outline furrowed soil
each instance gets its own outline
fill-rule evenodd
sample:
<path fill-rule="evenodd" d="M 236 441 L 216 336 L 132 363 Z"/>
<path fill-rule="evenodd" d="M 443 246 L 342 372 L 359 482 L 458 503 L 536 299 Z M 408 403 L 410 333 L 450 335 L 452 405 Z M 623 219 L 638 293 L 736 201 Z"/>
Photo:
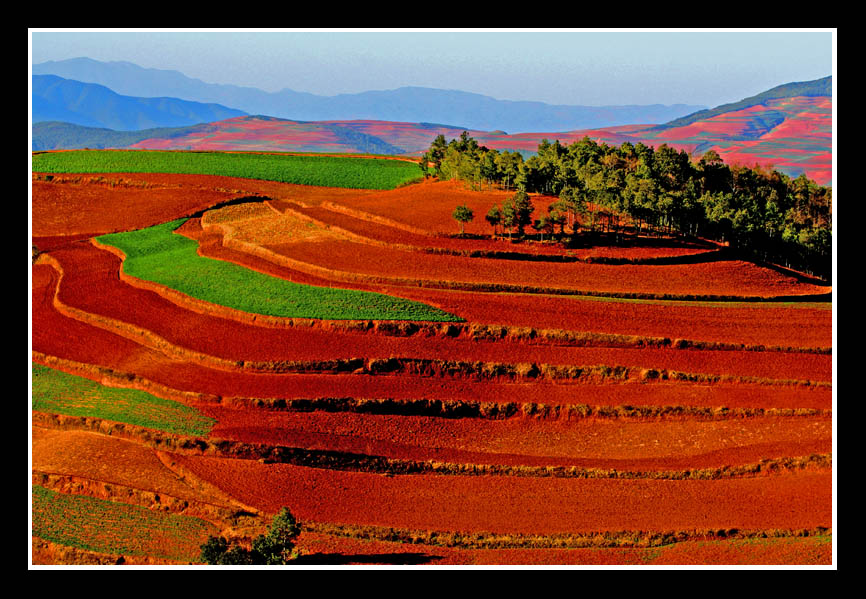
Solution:
<path fill-rule="evenodd" d="M 588 365 L 599 364 L 768 379 L 830 381 L 832 356 L 806 353 L 691 350 L 640 348 L 573 348 L 502 341 L 497 343 L 417 335 L 407 338 L 357 334 L 306 328 L 269 329 L 228 319 L 220 319 L 183 309 L 154 292 L 135 288 L 118 280 L 119 259 L 113 254 L 82 244 L 52 252 L 64 275 L 55 300 L 60 307 L 73 311 L 67 313 L 119 332 L 147 331 L 161 338 L 179 356 L 193 352 L 223 360 L 222 369 L 234 369 L 236 362 L 320 361 L 358 357 L 386 359 L 393 356 L 431 360 L 447 355 L 451 360 L 467 361 Z M 98 297 L 92 294 L 94 287 L 103 290 Z M 132 313 L 127 309 L 131 304 L 138 308 Z"/>
<path fill-rule="evenodd" d="M 247 544 L 282 507 L 289 507 L 301 525 L 298 565 L 672 564 L 832 564 L 833 430 L 832 314 L 828 284 L 781 268 L 752 264 L 707 241 L 641 236 L 596 236 L 570 248 L 548 241 L 495 239 L 482 215 L 514 194 L 500 190 L 471 191 L 454 182 L 425 182 L 387 191 L 311 187 L 229 177 L 135 173 L 34 175 L 33 179 L 32 362 L 111 387 L 138 389 L 181 404 L 214 422 L 205 432 L 181 433 L 142 426 L 122 412 L 78 411 L 95 403 L 59 395 L 77 407 L 75 414 L 32 411 L 32 486 L 40 507 L 31 550 L 32 564 L 195 564 L 199 542 L 214 533 Z M 121 273 L 122 256 L 91 241 L 96 235 L 144 228 L 189 216 L 176 233 L 198 241 L 198 254 L 299 283 L 382 293 L 427 304 L 459 317 L 460 322 L 344 321 L 260 316 L 204 302 Z M 451 212 L 464 203 L 477 214 L 461 238 Z M 537 218 L 556 198 L 533 197 Z M 110 525 L 94 536 L 92 519 L 101 517 Z"/>
<path fill-rule="evenodd" d="M 831 525 L 830 472 L 813 472 L 728 480 L 623 480 L 421 475 L 392 477 L 356 472 L 344 472 L 222 458 L 179 456 L 177 461 L 196 475 L 245 503 L 267 512 L 277 512 L 281 505 L 293 504 L 293 511 L 301 520 L 427 530 L 551 535 L 564 532 L 582 533 L 631 530 L 685 530 L 719 528 L 765 529 L 797 529 Z"/>
<path fill-rule="evenodd" d="M 377 564 L 400 565 L 495 565 L 502 564 L 525 565 L 618 565 L 627 566 L 692 564 L 696 565 L 753 564 L 781 565 L 793 563 L 814 565 L 831 564 L 831 543 L 828 537 L 819 536 L 798 538 L 689 541 L 651 548 L 509 549 L 463 549 L 432 545 L 362 540 L 310 532 L 302 534 L 300 543 L 306 552 L 299 558 L 299 563 L 313 565 L 356 565 Z"/>
<path fill-rule="evenodd" d="M 541 466 L 551 465 L 628 471 L 663 470 L 674 471 L 754 464 L 766 459 L 829 453 L 832 449 L 830 416 L 798 417 L 793 423 L 771 417 L 734 419 L 725 421 L 616 419 L 588 418 L 579 421 L 558 419 L 551 422 L 522 415 L 500 420 L 472 418 L 450 419 L 431 417 L 348 413 L 308 412 L 291 413 L 203 407 L 203 412 L 217 419 L 220 424 L 210 432 L 211 437 L 256 443 L 379 455 L 414 460 L 432 460 L 464 464 L 474 463 Z"/>
<path fill-rule="evenodd" d="M 763 385 L 755 383 L 730 384 L 654 383 L 643 384 L 610 381 L 614 384 L 543 384 L 537 383 L 513 384 L 507 379 L 488 382 L 470 377 L 433 377 L 352 375 L 352 369 L 338 376 L 330 374 L 318 375 L 253 373 L 207 368 L 196 360 L 180 361 L 125 337 L 60 314 L 52 303 L 58 279 L 56 270 L 48 265 L 36 265 L 33 269 L 33 350 L 45 355 L 108 368 L 121 373 L 130 373 L 167 388 L 219 397 L 283 398 L 294 397 L 415 397 L 435 399 L 497 400 L 548 403 L 588 403 L 598 405 L 689 405 L 810 408 L 828 409 L 831 401 L 830 387 L 811 385 Z M 88 344 L 80 344 L 79 339 L 88 339 Z"/>

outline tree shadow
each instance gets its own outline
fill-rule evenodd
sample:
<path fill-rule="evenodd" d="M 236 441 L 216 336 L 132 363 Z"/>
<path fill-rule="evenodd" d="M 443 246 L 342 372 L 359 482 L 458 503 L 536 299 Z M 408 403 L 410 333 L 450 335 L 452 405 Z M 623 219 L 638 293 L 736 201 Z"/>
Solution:
<path fill-rule="evenodd" d="M 303 565 L 333 565 L 366 564 L 401 565 L 411 565 L 428 564 L 442 559 L 442 557 L 423 553 L 396 553 L 362 554 L 320 553 L 315 553 L 300 556 L 293 560 L 292 564 Z"/>

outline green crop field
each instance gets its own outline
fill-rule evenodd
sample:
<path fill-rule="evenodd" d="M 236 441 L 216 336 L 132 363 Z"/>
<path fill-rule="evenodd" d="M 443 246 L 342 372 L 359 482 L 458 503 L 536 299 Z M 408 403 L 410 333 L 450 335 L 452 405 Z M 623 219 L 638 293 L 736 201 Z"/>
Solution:
<path fill-rule="evenodd" d="M 97 237 L 98 242 L 120 248 L 126 255 L 122 269 L 128 275 L 160 284 L 197 299 L 250 313 L 281 317 L 346 320 L 404 320 L 450 322 L 461 321 L 458 317 L 426 304 L 378 293 L 347 289 L 327 288 L 295 283 L 260 273 L 236 264 L 200 256 L 196 252 L 198 244 L 193 240 L 172 232 L 187 219 L 178 220 L 141 230 Z"/>
<path fill-rule="evenodd" d="M 149 556 L 176 561 L 197 562 L 200 552 L 200 545 L 217 531 L 213 525 L 199 518 L 152 511 L 143 507 L 78 495 L 59 493 L 34 484 L 32 490 L 32 535 L 48 541 L 89 551 L 130 556 Z"/>
<path fill-rule="evenodd" d="M 279 155 L 246 153 L 143 151 L 79 150 L 33 154 L 31 171 L 53 173 L 84 173 L 135 172 L 216 175 L 266 180 L 305 185 L 365 189 L 391 189 L 419 178 L 420 172 L 416 163 L 399 160 L 391 160 L 305 155 Z"/>
<path fill-rule="evenodd" d="M 194 409 L 177 402 L 156 397 L 144 391 L 106 387 L 86 378 L 69 374 L 34 363 L 32 367 L 32 410 L 43 412 L 75 416 L 96 417 L 118 422 L 126 423 L 176 434 L 203 436 L 209 432 L 216 420 L 204 416 Z"/>

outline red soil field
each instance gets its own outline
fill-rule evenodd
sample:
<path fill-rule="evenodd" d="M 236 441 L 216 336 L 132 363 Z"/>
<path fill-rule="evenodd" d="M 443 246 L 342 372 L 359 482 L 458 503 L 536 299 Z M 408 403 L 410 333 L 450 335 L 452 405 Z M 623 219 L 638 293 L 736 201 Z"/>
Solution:
<path fill-rule="evenodd" d="M 227 505 L 210 495 L 206 495 L 183 482 L 161 462 L 154 451 L 137 443 L 95 433 L 70 430 L 66 431 L 33 426 L 32 431 L 31 457 L 33 470 L 41 473 L 67 475 L 105 482 L 166 495 L 180 499 L 222 505 Z"/>
<path fill-rule="evenodd" d="M 321 223 L 351 235 L 353 241 L 381 245 L 386 244 L 417 251 L 449 250 L 455 252 L 493 252 L 578 257 L 582 259 L 603 257 L 634 260 L 681 256 L 689 256 L 711 252 L 717 249 L 712 245 L 659 240 L 658 244 L 646 239 L 644 247 L 615 247 L 605 246 L 587 248 L 579 250 L 567 250 L 557 243 L 537 243 L 533 241 L 510 243 L 505 238 L 489 239 L 478 239 L 423 235 L 319 206 L 304 207 L 291 202 L 275 201 L 274 205 L 279 210 L 306 216 L 315 222 Z"/>
<path fill-rule="evenodd" d="M 338 286 L 376 291 L 425 302 L 462 317 L 470 322 L 609 333 L 788 347 L 831 347 L 832 315 L 830 304 L 712 303 L 664 301 L 652 302 L 538 294 L 488 293 L 378 285 L 341 281 Z M 219 246 L 221 235 L 202 233 L 191 219 L 178 232 L 200 241 L 199 254 L 237 263 L 258 271 L 297 282 L 323 286 L 334 285 L 331 281 L 273 263 L 248 253 Z"/>
<path fill-rule="evenodd" d="M 120 261 L 115 255 L 86 244 L 76 244 L 51 253 L 65 271 L 57 298 L 60 303 L 114 321 L 103 325 L 121 327 L 124 322 L 153 333 L 180 348 L 232 361 L 319 360 L 359 357 L 382 358 L 396 357 L 491 362 L 587 365 L 602 364 L 664 369 L 682 372 L 757 377 L 768 379 L 830 381 L 833 359 L 828 355 L 799 353 L 695 350 L 561 347 L 500 341 L 490 342 L 420 336 L 404 338 L 300 328 L 270 329 L 226 319 L 214 318 L 183 309 L 153 292 L 129 286 L 116 279 Z M 91 293 L 95 287 L 101 290 L 99 295 Z M 130 304 L 137 306 L 134 312 L 129 311 Z"/>
<path fill-rule="evenodd" d="M 282 183 L 222 176 L 148 173 L 65 174 L 52 176 L 51 182 L 45 180 L 46 175 L 34 173 L 32 185 L 32 216 L 34 237 L 46 237 L 87 233 L 92 236 L 122 230 L 133 230 L 173 220 L 207 208 L 221 201 L 247 195 L 257 195 L 290 200 L 302 197 L 307 201 L 314 202 L 337 200 L 343 197 L 362 197 L 373 191 L 292 185 Z M 109 180 L 118 183 L 112 189 Z M 103 183 L 89 183 L 101 179 Z"/>
<path fill-rule="evenodd" d="M 158 183 L 136 174 L 112 174 L 103 176 L 108 179 L 126 181 L 126 185 L 118 188 L 92 183 L 62 183 L 58 181 L 75 179 L 73 175 L 56 175 L 52 182 L 34 179 L 32 204 L 33 236 L 38 237 L 87 234 L 91 236 L 118 231 L 139 229 L 191 214 L 239 195 L 228 190 L 220 191 L 195 184 L 192 177 L 180 175 L 167 175 Z M 77 175 L 86 181 L 100 176 Z"/>
<path fill-rule="evenodd" d="M 303 552 L 298 564 L 320 565 L 371 564 L 416 565 L 428 564 L 440 566 L 455 565 L 612 565 L 635 566 L 671 564 L 719 565 L 732 564 L 759 564 L 772 565 L 795 564 L 830 564 L 832 560 L 832 544 L 824 537 L 784 538 L 747 540 L 687 541 L 661 547 L 647 548 L 513 549 L 470 549 L 356 539 L 309 532 L 304 532 L 299 538 L 297 547 Z"/>
<path fill-rule="evenodd" d="M 34 351 L 64 359 L 104 366 L 122 372 L 130 372 L 173 389 L 208 393 L 224 397 L 311 397 L 320 396 L 456 398 L 483 400 L 530 401 L 542 403 L 590 403 L 594 405 L 726 405 L 730 407 L 810 407 L 825 409 L 830 406 L 830 388 L 776 387 L 764 385 L 695 385 L 684 383 L 663 384 L 572 385 L 559 383 L 532 383 L 495 385 L 489 382 L 392 376 L 314 375 L 270 375 L 221 371 L 170 359 L 162 353 L 139 345 L 131 340 L 62 315 L 55 310 L 52 301 L 57 282 L 57 272 L 49 265 L 34 265 L 33 270 L 33 326 L 32 347 Z"/>
<path fill-rule="evenodd" d="M 666 547 L 660 551 L 651 553 L 653 565 L 691 565 L 714 564 L 745 565 L 782 565 L 789 564 L 812 565 L 830 565 L 832 561 L 832 544 L 829 537 L 817 538 L 795 538 L 736 540 L 729 543 L 721 542 L 693 542 L 679 543 Z"/>
<path fill-rule="evenodd" d="M 50 182 L 34 177 L 33 243 L 48 255 L 32 266 L 32 345 L 34 361 L 113 385 L 142 389 L 188 404 L 218 421 L 206 438 L 212 449 L 242 443 L 355 453 L 423 463 L 513 467 L 499 475 L 386 475 L 179 453 L 158 453 L 138 442 L 96 433 L 34 426 L 32 447 L 34 478 L 49 473 L 147 491 L 218 508 L 243 505 L 272 514 L 287 505 L 308 530 L 300 538 L 301 564 L 636 564 L 831 563 L 830 537 L 714 540 L 712 530 L 734 529 L 772 533 L 832 526 L 832 476 L 825 457 L 832 451 L 832 312 L 828 303 L 637 301 L 551 295 L 455 291 L 309 275 L 221 245 L 221 235 L 202 231 L 198 219 L 191 219 L 180 232 L 202 242 L 200 252 L 298 282 L 372 290 L 429 303 L 478 324 L 722 343 L 727 349 L 622 346 L 626 341 L 593 336 L 591 346 L 555 345 L 551 337 L 474 340 L 468 335 L 390 335 L 385 328 L 353 331 L 328 323 L 252 322 L 228 311 L 164 295 L 157 287 L 119 278 L 120 258 L 89 243 L 87 235 L 165 222 L 235 197 L 258 195 L 368 240 L 287 243 L 284 249 L 354 273 L 416 273 L 436 279 L 540 284 L 553 273 L 570 272 L 566 285 L 589 289 L 685 289 L 708 295 L 792 295 L 830 291 L 801 278 L 739 262 L 711 262 L 665 266 L 535 262 L 437 255 L 380 245 L 539 252 L 564 251 L 540 244 L 454 238 L 453 206 L 471 200 L 480 234 L 489 235 L 483 203 L 499 202 L 513 192 L 476 193 L 449 183 L 426 183 L 388 192 L 312 188 L 235 178 L 111 173 L 102 183 L 83 183 L 86 176 L 62 175 Z M 634 366 L 633 379 L 542 380 L 443 374 L 263 373 L 240 370 L 237 363 L 394 357 L 472 362 Z M 339 538 L 329 525 L 394 527 L 401 530 L 549 535 L 627 531 L 701 533 L 685 542 L 653 548 L 537 549 L 477 549 Z M 633 258 L 677 256 L 704 250 L 663 240 L 656 245 L 577 249 L 576 254 Z M 372 408 L 411 413 L 425 400 L 441 400 L 444 411 L 485 401 L 518 414 L 494 419 L 489 405 L 475 406 L 482 414 L 463 418 L 361 413 Z M 561 478 L 537 476 L 542 466 L 611 470 L 644 478 Z M 641 380 L 639 372 L 649 368 L 724 376 L 725 380 L 705 382 Z M 568 406 L 618 406 L 616 414 L 581 417 Z M 323 399 L 312 412 L 297 403 L 283 410 L 277 399 Z M 743 471 L 767 460 L 783 462 L 780 470 Z M 536 416 L 536 405 L 554 406 L 562 415 Z M 655 408 L 658 415 L 639 417 L 626 406 Z M 344 398 L 395 400 L 354 404 Z M 548 199 L 537 198 L 536 217 Z"/>
<path fill-rule="evenodd" d="M 376 474 L 334 471 L 222 458 L 176 456 L 178 463 L 235 498 L 268 513 L 275 513 L 288 504 L 299 520 L 428 530 L 539 534 L 640 530 L 671 531 L 718 528 L 761 529 L 798 529 L 832 525 L 831 472 L 806 472 L 768 477 L 720 480 L 627 480 L 415 475 L 387 477 Z"/>
<path fill-rule="evenodd" d="M 456 206 L 465 204 L 475 213 L 475 219 L 465 225 L 465 234 L 490 236 L 491 228 L 484 218 L 494 204 L 501 205 L 514 195 L 514 191 L 486 191 L 482 194 L 466 188 L 461 181 L 426 181 L 418 184 L 387 191 L 381 191 L 356 198 L 333 198 L 323 205 L 327 208 L 333 205 L 358 213 L 366 213 L 418 233 L 454 235 L 459 232 L 458 224 L 451 215 Z M 533 196 L 534 218 L 547 213 L 547 206 L 556 199 Z M 297 198 L 299 202 L 315 205 L 313 199 Z"/>
<path fill-rule="evenodd" d="M 725 261 L 684 265 L 629 265 L 534 263 L 453 256 L 434 256 L 339 240 L 326 242 L 304 242 L 268 245 L 263 247 L 279 255 L 317 268 L 314 273 L 326 272 L 330 278 L 413 285 L 420 281 L 435 285 L 458 283 L 514 286 L 521 290 L 526 287 L 570 291 L 700 297 L 710 296 L 763 297 L 824 294 L 831 290 L 827 287 L 800 283 L 797 279 L 742 261 Z"/>
<path fill-rule="evenodd" d="M 751 418 L 722 421 L 651 421 L 592 419 L 577 421 L 548 421 L 514 418 L 505 420 L 459 419 L 343 413 L 293 413 L 231 409 L 215 406 L 203 406 L 199 410 L 219 421 L 209 435 L 214 438 L 375 455 L 412 460 L 433 460 L 463 464 L 556 465 L 629 471 L 706 469 L 757 463 L 765 459 L 827 453 L 832 449 L 832 425 L 830 417 Z"/>
<path fill-rule="evenodd" d="M 410 299 L 421 299 L 473 322 L 586 331 L 594 331 L 618 334 L 785 347 L 830 347 L 832 343 L 832 313 L 828 305 L 818 307 L 814 304 L 702 304 L 698 302 L 641 302 L 531 294 L 485 293 L 403 288 L 390 287 L 389 293 Z"/>

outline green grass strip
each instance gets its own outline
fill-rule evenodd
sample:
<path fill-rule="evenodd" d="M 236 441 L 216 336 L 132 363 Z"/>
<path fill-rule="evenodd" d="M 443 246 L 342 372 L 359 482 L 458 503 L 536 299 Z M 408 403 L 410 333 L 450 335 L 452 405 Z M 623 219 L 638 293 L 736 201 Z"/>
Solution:
<path fill-rule="evenodd" d="M 348 319 L 401 320 L 451 322 L 462 321 L 458 317 L 426 304 L 374 292 L 322 287 L 296 283 L 257 272 L 236 264 L 200 256 L 196 253 L 198 242 L 172 232 L 187 219 L 182 219 L 136 231 L 105 235 L 97 238 L 98 242 L 120 248 L 127 256 L 122 265 L 124 273 L 137 278 L 158 283 L 197 299 L 250 313 L 281 317 L 343 320 Z"/>
<path fill-rule="evenodd" d="M 248 153 L 141 151 L 79 150 L 33 154 L 31 169 L 35 172 L 58 173 L 82 173 L 135 172 L 216 175 L 266 180 L 296 184 L 363 189 L 392 189 L 420 178 L 421 174 L 417 164 L 401 160 L 372 159 L 307 155 L 279 155 Z"/>
<path fill-rule="evenodd" d="M 206 436 L 217 420 L 202 415 L 197 410 L 175 401 L 159 398 L 143 391 L 106 387 L 86 378 L 69 374 L 37 364 L 32 362 L 32 407 L 34 411 L 75 416 L 101 418 L 181 435 Z"/>
<path fill-rule="evenodd" d="M 199 518 L 152 511 L 143 507 L 93 498 L 88 496 L 59 493 L 34 484 L 32 490 L 32 534 L 48 541 L 89 551 L 130 556 L 149 556 L 175 561 L 198 562 L 200 546 L 210 535 L 217 533 L 214 526 Z"/>

